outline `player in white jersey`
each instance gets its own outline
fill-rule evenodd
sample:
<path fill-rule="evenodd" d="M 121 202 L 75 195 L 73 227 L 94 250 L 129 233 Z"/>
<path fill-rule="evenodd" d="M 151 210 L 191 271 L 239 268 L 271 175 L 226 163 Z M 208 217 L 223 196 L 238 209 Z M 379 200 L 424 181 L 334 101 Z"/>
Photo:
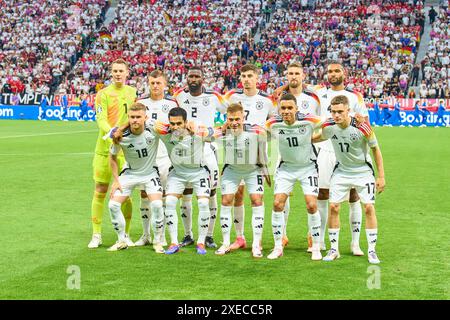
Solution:
<path fill-rule="evenodd" d="M 146 110 L 144 105 L 135 102 L 130 108 L 128 112 L 129 126 L 123 133 L 122 139 L 118 144 L 112 143 L 110 150 L 110 163 L 114 178 L 109 205 L 112 224 L 118 236 L 118 242 L 108 249 L 108 251 L 117 251 L 128 247 L 125 231 L 125 221 L 121 209 L 121 204 L 127 200 L 135 188 L 144 188 L 150 205 L 152 216 L 151 222 L 156 239 L 160 239 L 164 226 L 162 196 L 162 189 L 158 172 L 155 161 L 159 141 L 159 137 L 151 130 L 145 127 L 146 115 Z M 118 173 L 118 164 L 117 155 L 122 149 L 127 163 L 119 176 Z M 155 241 L 153 246 L 156 253 L 165 253 L 161 243 Z"/>
<path fill-rule="evenodd" d="M 220 94 L 214 91 L 206 90 L 203 86 L 203 72 L 201 68 L 197 67 L 193 67 L 188 70 L 187 77 L 187 88 L 183 88 L 177 91 L 174 96 L 179 106 L 187 111 L 187 119 L 193 121 L 197 124 L 209 127 L 214 127 L 216 112 L 225 113 L 225 106 L 222 98 Z M 204 157 L 203 161 L 210 174 L 211 189 L 210 204 L 210 222 L 205 244 L 209 248 L 216 248 L 217 246 L 214 241 L 213 236 L 217 212 L 217 202 L 216 189 L 218 184 L 219 172 L 217 157 L 217 146 L 213 143 L 206 142 L 204 145 Z M 193 243 L 192 220 L 192 188 L 188 187 L 184 192 L 181 206 L 182 212 L 183 225 L 185 230 L 185 235 L 180 246 L 187 246 Z"/>
<path fill-rule="evenodd" d="M 203 154 L 205 141 L 211 141 L 215 132 L 213 127 L 208 127 L 200 126 L 194 131 L 187 131 L 187 112 L 182 108 L 178 107 L 170 110 L 169 115 L 169 124 L 161 126 L 159 122 L 156 123 L 155 130 L 160 136 L 166 147 L 173 166 L 170 171 L 168 177 L 166 191 L 166 204 L 165 217 L 171 240 L 171 244 L 165 254 L 173 254 L 179 251 L 180 246 L 178 242 L 178 219 L 176 208 L 178 200 L 182 195 L 187 185 L 192 186 L 197 196 L 199 212 L 198 221 L 198 230 L 197 253 L 202 255 L 206 254 L 205 241 L 208 229 L 210 217 L 209 203 L 210 189 L 210 184 L 209 175 L 203 164 Z"/>
<path fill-rule="evenodd" d="M 251 124 L 256 124 L 262 127 L 264 126 L 267 119 L 272 115 L 276 113 L 276 102 L 272 97 L 257 89 L 257 83 L 260 71 L 257 67 L 251 64 L 245 64 L 240 70 L 240 80 L 243 86 L 243 90 L 231 90 L 225 94 L 225 100 L 228 104 L 235 103 L 241 103 L 244 109 L 245 122 Z M 244 188 L 242 184 L 236 193 L 234 201 L 234 221 L 237 237 L 235 242 L 230 246 L 231 250 L 235 250 L 246 247 L 246 243 L 244 235 L 244 225 L 245 215 L 243 202 Z"/>
<path fill-rule="evenodd" d="M 177 107 L 177 103 L 169 96 L 164 94 L 164 91 L 167 86 L 167 79 L 163 72 L 159 70 L 154 70 L 149 75 L 150 96 L 147 98 L 142 98 L 137 101 L 146 106 L 147 120 L 158 120 L 165 123 L 168 123 L 168 113 L 172 108 Z M 152 243 L 150 231 L 151 212 L 150 207 L 150 203 L 144 189 L 141 192 L 141 204 L 140 209 L 143 225 L 143 234 L 138 241 L 134 242 L 136 246 L 144 246 Z M 156 166 L 158 167 L 161 183 L 164 191 L 166 185 L 168 170 L 171 165 L 164 142 L 160 141 L 158 146 L 158 150 L 156 158 Z M 164 227 L 162 235 L 163 238 L 158 241 L 165 245 L 166 245 Z M 163 195 L 163 204 L 165 200 L 164 192 Z"/>
<path fill-rule="evenodd" d="M 321 109 L 320 101 L 315 92 L 308 88 L 304 88 L 303 83 L 305 76 L 302 65 L 296 62 L 290 63 L 287 68 L 287 81 L 289 82 L 278 90 L 284 94 L 289 93 L 295 96 L 297 102 L 298 112 L 305 114 L 310 114 L 318 116 L 320 115 Z M 285 203 L 284 210 L 284 222 L 282 242 L 284 248 L 289 242 L 287 235 L 287 224 L 290 211 L 290 197 L 288 197 Z M 312 240 L 308 232 L 308 248 L 309 253 L 312 249 Z"/>
<path fill-rule="evenodd" d="M 331 85 L 331 88 L 316 86 L 314 89 L 321 101 L 321 111 L 320 115 L 324 118 L 330 118 L 330 100 L 339 95 L 345 95 L 349 100 L 350 114 L 358 114 L 357 118 L 365 118 L 364 121 L 368 119 L 368 112 L 361 94 L 347 89 L 344 87 L 345 71 L 341 63 L 337 62 L 329 62 L 327 69 L 327 75 L 328 81 Z M 323 250 L 324 248 L 324 237 L 328 213 L 328 205 L 330 182 L 332 172 L 336 162 L 335 154 L 330 141 L 326 141 L 317 145 L 319 148 L 318 162 L 319 170 L 319 186 L 318 207 L 322 220 L 322 237 L 321 241 Z M 357 256 L 365 254 L 361 251 L 359 244 L 360 233 L 362 217 L 362 210 L 358 195 L 355 189 L 350 190 L 349 203 L 350 212 L 349 217 L 352 236 L 351 251 Z"/>
<path fill-rule="evenodd" d="M 280 115 L 273 117 L 267 121 L 266 127 L 278 141 L 278 150 L 281 160 L 274 177 L 275 184 L 274 191 L 274 203 L 272 215 L 272 228 L 274 237 L 275 245 L 274 249 L 268 257 L 270 259 L 277 259 L 283 255 L 282 232 L 284 225 L 284 214 L 283 214 L 285 203 L 294 188 L 295 183 L 299 181 L 302 187 L 308 214 L 308 220 L 309 230 L 312 236 L 312 260 L 321 260 L 322 256 L 320 252 L 320 216 L 317 211 L 318 179 L 318 172 L 316 160 L 316 153 L 311 141 L 314 131 L 320 128 L 322 122 L 320 117 L 312 114 L 303 114 L 298 112 L 297 101 L 294 95 L 289 93 L 282 96 L 279 102 L 279 111 Z"/>
<path fill-rule="evenodd" d="M 350 116 L 349 98 L 342 95 L 331 99 L 331 111 L 332 119 L 323 124 L 321 140 L 330 139 L 335 152 L 337 163 L 333 172 L 330 184 L 330 211 L 328 229 L 331 248 L 324 259 L 326 261 L 331 261 L 340 257 L 338 244 L 339 236 L 339 215 L 340 203 L 346 200 L 349 190 L 354 188 L 358 194 L 364 206 L 366 217 L 366 232 L 368 244 L 368 262 L 375 264 L 380 263 L 375 250 L 378 231 L 374 205 L 376 191 L 382 192 L 385 186 L 384 169 L 382 155 L 374 133 L 368 121 L 358 126 L 355 119 Z M 375 181 L 375 174 L 369 152 L 370 148 L 377 166 L 378 177 Z"/>
<path fill-rule="evenodd" d="M 217 112 L 224 113 L 225 107 L 222 101 L 223 100 L 220 94 L 214 91 L 205 90 L 203 86 L 203 73 L 201 68 L 197 67 L 189 68 L 187 76 L 188 88 L 183 88 L 176 92 L 174 96 L 180 106 L 186 110 L 188 115 L 188 120 L 192 120 L 199 124 L 209 127 L 213 127 L 215 123 L 215 117 Z M 211 188 L 210 207 L 211 216 L 209 229 L 206 239 L 206 246 L 210 248 L 218 247 L 214 241 L 213 237 L 215 222 L 217 214 L 217 205 L 216 190 L 218 183 L 219 172 L 216 153 L 218 147 L 213 143 L 205 143 L 204 157 L 204 162 L 210 173 Z M 185 230 L 185 236 L 181 243 L 182 247 L 193 243 L 192 223 L 192 188 L 187 188 L 183 194 L 182 213 L 183 223 Z"/>
<path fill-rule="evenodd" d="M 223 244 L 216 252 L 217 255 L 224 255 L 230 251 L 230 234 L 232 223 L 231 213 L 235 195 L 242 180 L 244 180 L 247 186 L 252 206 L 252 223 L 253 233 L 252 256 L 256 258 L 263 258 L 262 247 L 261 246 L 265 212 L 263 200 L 264 190 L 264 184 L 263 177 L 270 184 L 270 180 L 267 169 L 266 137 L 264 129 L 256 125 L 244 124 L 244 110 L 241 104 L 233 103 L 227 109 L 227 121 L 223 127 L 223 134 L 220 138 L 219 142 L 222 146 L 224 151 L 223 156 L 223 162 L 225 165 L 222 172 L 221 181 L 221 189 L 222 199 L 220 220 L 223 238 Z"/>

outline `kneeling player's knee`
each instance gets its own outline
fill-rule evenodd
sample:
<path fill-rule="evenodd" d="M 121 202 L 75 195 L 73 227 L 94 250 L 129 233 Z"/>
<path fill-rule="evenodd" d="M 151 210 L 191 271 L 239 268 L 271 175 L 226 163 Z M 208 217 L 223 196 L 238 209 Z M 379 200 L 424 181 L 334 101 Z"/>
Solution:
<path fill-rule="evenodd" d="M 216 194 L 216 189 L 212 189 L 210 195 L 210 197 L 214 197 Z"/>
<path fill-rule="evenodd" d="M 273 210 L 276 212 L 280 212 L 284 210 L 285 203 L 286 202 L 278 199 L 275 199 L 274 202 L 273 206 Z"/>
<path fill-rule="evenodd" d="M 143 190 L 142 189 L 140 193 L 141 195 L 142 200 L 143 199 L 148 198 L 148 197 L 147 193 Z"/>
<path fill-rule="evenodd" d="M 310 200 L 312 201 L 306 201 L 306 206 L 308 213 L 315 213 L 317 210 L 317 203 L 318 202 Z"/>
<path fill-rule="evenodd" d="M 375 208 L 373 204 L 364 204 L 364 209 L 366 216 L 370 216 L 375 215 Z"/>
<path fill-rule="evenodd" d="M 199 198 L 198 201 L 198 206 L 200 211 L 209 211 L 209 198 Z"/>
<path fill-rule="evenodd" d="M 263 204 L 263 200 L 261 196 L 254 196 L 252 197 L 251 198 L 251 203 L 252 207 L 258 207 L 262 205 Z"/>
<path fill-rule="evenodd" d="M 331 203 L 329 204 L 330 210 L 330 214 L 333 215 L 337 215 L 339 213 L 340 205 L 339 203 Z"/>

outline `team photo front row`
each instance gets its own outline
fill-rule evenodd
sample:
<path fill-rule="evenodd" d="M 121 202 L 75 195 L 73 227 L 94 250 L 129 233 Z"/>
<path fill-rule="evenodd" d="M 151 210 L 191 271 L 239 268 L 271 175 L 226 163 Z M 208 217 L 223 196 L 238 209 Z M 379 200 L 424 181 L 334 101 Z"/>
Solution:
<path fill-rule="evenodd" d="M 292 93 L 283 93 L 278 102 L 278 114 L 271 115 L 263 125 L 250 124 L 246 121 L 246 111 L 241 102 L 231 102 L 223 112 L 227 115 L 225 123 L 218 127 L 209 127 L 189 119 L 186 109 L 173 105 L 167 112 L 167 119 L 156 119 L 144 102 L 138 101 L 127 108 L 128 121 L 122 127 L 113 127 L 101 139 L 110 145 L 108 158 L 113 181 L 108 205 L 112 224 L 119 240 L 107 250 L 118 251 L 132 246 L 152 244 L 156 254 L 176 254 L 182 246 L 192 244 L 192 209 L 188 220 L 185 211 L 181 212 L 186 235 L 180 244 L 178 237 L 178 218 L 177 205 L 189 189 L 197 196 L 198 216 L 197 254 L 207 254 L 206 248 L 215 248 L 215 255 L 223 255 L 247 246 L 243 231 L 243 213 L 236 217 L 236 202 L 246 187 L 251 201 L 253 238 L 252 257 L 263 258 L 262 239 L 265 213 L 264 198 L 264 186 L 272 184 L 268 167 L 269 142 L 279 156 L 274 176 L 274 194 L 271 218 L 274 246 L 267 259 L 277 259 L 283 256 L 283 249 L 288 243 L 286 232 L 289 199 L 298 180 L 302 188 L 308 216 L 308 249 L 312 260 L 332 261 L 339 258 L 339 214 L 341 203 L 348 200 L 352 192 L 358 195 L 367 219 L 365 227 L 368 245 L 368 262 L 374 264 L 380 263 L 375 249 L 378 231 L 375 210 L 375 195 L 382 192 L 385 186 L 383 160 L 375 135 L 367 119 L 351 111 L 349 98 L 344 95 L 338 95 L 331 99 L 329 110 L 331 118 L 325 119 L 314 114 L 299 112 L 297 98 Z M 143 236 L 134 243 L 128 236 L 129 224 L 126 211 L 131 207 L 130 198 L 134 188 L 141 191 L 141 200 L 148 203 L 148 209 L 141 209 Z M 219 183 L 222 197 L 219 218 L 223 239 L 220 248 L 211 240 L 218 209 L 210 210 L 211 198 L 215 196 Z M 365 255 L 359 247 L 360 225 L 352 229 L 351 252 L 357 256 Z M 329 208 L 319 214 L 318 199 L 320 189 L 329 189 Z M 324 237 L 327 227 L 331 247 L 323 258 L 321 251 L 326 250 Z M 236 226 L 237 240 L 231 244 L 230 234 L 233 222 Z M 165 250 L 166 241 L 166 229 L 169 234 L 170 244 Z M 370 155 L 371 150 L 376 167 L 377 179 Z M 218 163 L 224 164 L 220 175 Z M 218 161 L 219 146 L 222 160 Z M 358 234 L 355 242 L 354 232 Z"/>

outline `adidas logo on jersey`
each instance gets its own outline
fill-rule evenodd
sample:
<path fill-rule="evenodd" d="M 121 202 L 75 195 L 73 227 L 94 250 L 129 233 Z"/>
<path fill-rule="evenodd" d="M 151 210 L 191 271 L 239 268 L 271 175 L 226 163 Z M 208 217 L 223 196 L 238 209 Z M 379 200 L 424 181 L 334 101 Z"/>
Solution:
<path fill-rule="evenodd" d="M 285 134 L 284 130 L 281 130 L 280 128 L 279 133 L 280 134 Z"/>
<path fill-rule="evenodd" d="M 337 141 L 338 137 L 336 135 L 332 135 L 334 136 L 330 139 L 336 139 Z"/>
<path fill-rule="evenodd" d="M 134 146 L 135 145 L 132 144 L 128 145 L 127 149 L 128 148 L 134 148 Z"/>
<path fill-rule="evenodd" d="M 188 99 L 183 102 L 185 104 L 189 104 L 189 100 Z"/>
<path fill-rule="evenodd" d="M 255 191 L 262 192 L 263 192 L 263 188 L 261 187 L 260 187 Z"/>

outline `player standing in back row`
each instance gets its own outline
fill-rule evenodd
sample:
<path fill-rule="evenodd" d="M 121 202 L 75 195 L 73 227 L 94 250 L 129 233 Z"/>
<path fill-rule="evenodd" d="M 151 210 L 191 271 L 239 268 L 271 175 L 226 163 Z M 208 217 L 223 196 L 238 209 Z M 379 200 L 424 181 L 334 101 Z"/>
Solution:
<path fill-rule="evenodd" d="M 109 149 L 111 144 L 111 140 L 104 140 L 103 136 L 109 132 L 114 127 L 122 126 L 128 122 L 127 110 L 136 101 L 136 89 L 125 84 L 129 73 L 128 63 L 122 59 L 117 59 L 111 63 L 111 69 L 112 83 L 107 87 L 98 92 L 95 99 L 95 104 L 99 133 L 93 162 L 95 189 L 92 204 L 92 213 L 93 235 L 88 247 L 91 248 L 96 248 L 102 244 L 101 233 L 101 228 L 105 198 L 112 176 L 111 168 L 109 162 Z M 125 217 L 126 223 L 125 232 L 129 233 L 131 219 L 132 213 L 131 200 L 129 199 L 122 204 L 122 211 Z M 119 168 L 123 167 L 124 161 L 123 154 L 118 155 Z M 128 246 L 134 245 L 128 237 Z"/>
<path fill-rule="evenodd" d="M 164 73 L 160 70 L 155 70 L 150 73 L 148 78 L 150 90 L 150 97 L 137 100 L 141 103 L 146 106 L 147 121 L 154 121 L 158 120 L 164 123 L 168 123 L 168 114 L 171 109 L 177 107 L 177 102 L 171 97 L 165 94 L 165 89 L 167 86 L 167 79 Z M 134 242 L 136 246 L 144 246 L 152 243 L 150 232 L 151 211 L 150 202 L 144 190 L 141 193 L 141 204 L 140 209 L 143 225 L 143 234 L 138 241 Z M 171 163 L 164 143 L 160 140 L 156 160 L 156 166 L 158 167 L 162 188 L 166 189 L 167 176 Z M 162 234 L 163 239 L 158 239 L 162 244 L 166 245 L 164 230 Z M 163 204 L 165 201 L 165 195 L 163 192 Z"/>
<path fill-rule="evenodd" d="M 244 122 L 251 125 L 255 124 L 264 127 L 267 119 L 271 116 L 276 113 L 276 102 L 272 97 L 257 89 L 257 84 L 260 73 L 260 69 L 251 64 L 245 64 L 240 70 L 240 80 L 243 86 L 243 90 L 235 89 L 231 90 L 225 94 L 225 99 L 228 104 L 237 103 L 241 103 L 244 109 Z M 230 247 L 231 251 L 246 247 L 246 242 L 244 234 L 244 229 L 245 215 L 243 198 L 244 192 L 244 185 L 240 185 L 234 200 L 234 222 L 237 236 L 236 240 Z"/>

